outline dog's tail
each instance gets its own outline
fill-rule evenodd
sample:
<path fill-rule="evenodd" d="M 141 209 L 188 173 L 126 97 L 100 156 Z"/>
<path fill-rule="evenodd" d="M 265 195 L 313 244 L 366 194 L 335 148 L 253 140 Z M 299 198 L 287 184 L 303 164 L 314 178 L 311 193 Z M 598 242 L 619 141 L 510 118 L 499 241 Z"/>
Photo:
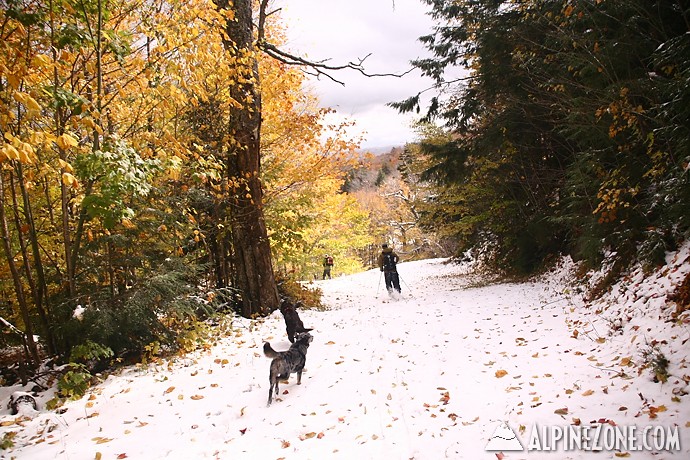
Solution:
<path fill-rule="evenodd" d="M 269 342 L 265 342 L 263 346 L 263 350 L 265 355 L 270 358 L 275 358 L 279 356 L 279 352 L 275 351 L 271 346 Z"/>

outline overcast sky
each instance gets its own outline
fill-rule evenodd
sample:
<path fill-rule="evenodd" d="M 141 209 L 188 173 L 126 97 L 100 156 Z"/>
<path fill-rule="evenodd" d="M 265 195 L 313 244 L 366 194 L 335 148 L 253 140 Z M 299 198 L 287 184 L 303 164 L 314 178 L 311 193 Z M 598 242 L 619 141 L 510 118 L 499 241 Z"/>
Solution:
<path fill-rule="evenodd" d="M 282 8 L 281 15 L 288 25 L 289 41 L 285 48 L 314 60 L 330 59 L 329 63 L 336 64 L 355 62 L 371 53 L 365 62 L 366 72 L 371 73 L 402 73 L 412 68 L 408 61 L 429 55 L 417 38 L 431 32 L 432 21 L 426 13 L 428 6 L 419 0 L 274 0 L 273 8 Z M 356 72 L 347 70 L 332 74 L 339 80 L 345 82 L 345 87 L 324 77 L 319 80 L 312 79 L 310 84 L 320 99 L 322 106 L 336 109 L 341 117 L 345 116 L 356 121 L 358 129 L 366 132 L 362 147 L 367 148 L 385 147 L 415 141 L 415 132 L 410 126 L 414 116 L 399 114 L 385 103 L 403 100 L 431 86 L 431 80 L 423 78 L 415 71 L 403 77 L 381 77 L 367 78 Z"/>

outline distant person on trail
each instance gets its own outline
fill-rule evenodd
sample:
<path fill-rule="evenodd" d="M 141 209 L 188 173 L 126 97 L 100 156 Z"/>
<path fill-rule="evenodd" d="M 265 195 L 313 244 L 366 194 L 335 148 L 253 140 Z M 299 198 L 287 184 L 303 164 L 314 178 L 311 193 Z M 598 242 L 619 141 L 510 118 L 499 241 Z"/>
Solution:
<path fill-rule="evenodd" d="M 384 243 L 382 246 L 382 252 L 378 259 L 378 264 L 380 269 L 384 274 L 386 288 L 389 294 L 392 294 L 394 289 L 399 293 L 401 292 L 399 277 L 396 266 L 399 259 L 398 255 Z"/>
<path fill-rule="evenodd" d="M 323 265 L 324 269 L 322 279 L 325 280 L 327 276 L 330 280 L 331 278 L 331 269 L 333 265 L 333 258 L 327 254 L 326 254 L 324 258 Z"/>

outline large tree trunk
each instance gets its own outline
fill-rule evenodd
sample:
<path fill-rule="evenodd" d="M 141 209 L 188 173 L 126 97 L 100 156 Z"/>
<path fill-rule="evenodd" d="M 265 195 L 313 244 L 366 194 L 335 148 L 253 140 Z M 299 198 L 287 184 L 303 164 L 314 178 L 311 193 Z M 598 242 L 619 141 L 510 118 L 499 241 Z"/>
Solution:
<path fill-rule="evenodd" d="M 239 77 L 229 88 L 230 96 L 242 106 L 231 110 L 229 124 L 229 142 L 226 159 L 233 251 L 234 281 L 242 296 L 242 315 L 248 317 L 268 314 L 279 306 L 278 293 L 273 271 L 270 247 L 263 212 L 263 195 L 260 177 L 260 149 L 261 103 L 259 86 L 258 63 L 254 54 L 254 44 L 251 0 L 234 0 L 231 7 L 228 0 L 216 0 L 217 5 L 223 9 L 233 8 L 234 19 L 227 22 L 226 29 L 229 39 L 224 46 L 237 57 Z"/>

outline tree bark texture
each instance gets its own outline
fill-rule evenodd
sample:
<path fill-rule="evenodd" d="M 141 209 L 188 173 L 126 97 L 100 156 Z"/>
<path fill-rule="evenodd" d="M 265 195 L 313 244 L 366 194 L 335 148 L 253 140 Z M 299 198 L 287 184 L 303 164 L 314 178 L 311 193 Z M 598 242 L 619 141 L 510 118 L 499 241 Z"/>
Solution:
<path fill-rule="evenodd" d="M 237 58 L 239 76 L 229 89 L 231 97 L 238 102 L 240 107 L 233 107 L 230 114 L 228 131 L 229 137 L 226 158 L 230 213 L 231 217 L 232 255 L 235 287 L 242 293 L 242 315 L 248 317 L 268 314 L 279 306 L 278 293 L 273 271 L 270 246 L 263 211 L 263 195 L 260 173 L 261 98 L 259 86 L 258 63 L 255 54 L 251 0 L 236 0 L 230 5 L 228 0 L 217 0 L 217 5 L 224 9 L 233 8 L 235 19 L 227 21 L 226 30 L 229 40 L 225 45 L 227 50 Z"/>

